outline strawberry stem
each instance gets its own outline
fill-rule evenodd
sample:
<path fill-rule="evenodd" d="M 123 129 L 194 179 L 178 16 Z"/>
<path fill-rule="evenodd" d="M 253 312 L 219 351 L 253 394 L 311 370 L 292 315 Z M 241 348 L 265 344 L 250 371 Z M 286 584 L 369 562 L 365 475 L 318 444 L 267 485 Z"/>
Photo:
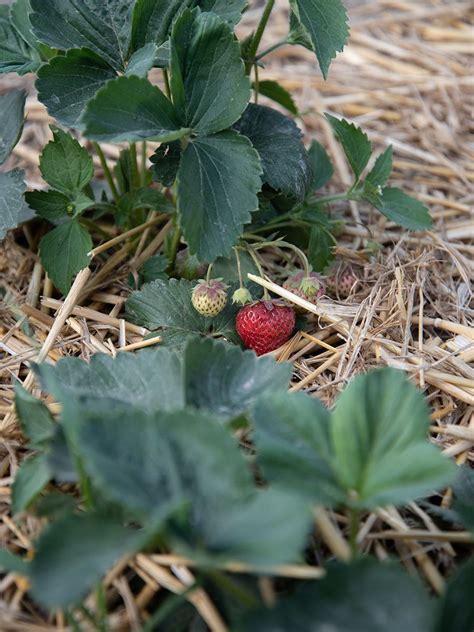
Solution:
<path fill-rule="evenodd" d="M 242 290 L 244 286 L 242 274 L 240 257 L 239 256 L 237 247 L 233 247 L 236 259 L 237 268 L 239 281 L 239 286 Z"/>

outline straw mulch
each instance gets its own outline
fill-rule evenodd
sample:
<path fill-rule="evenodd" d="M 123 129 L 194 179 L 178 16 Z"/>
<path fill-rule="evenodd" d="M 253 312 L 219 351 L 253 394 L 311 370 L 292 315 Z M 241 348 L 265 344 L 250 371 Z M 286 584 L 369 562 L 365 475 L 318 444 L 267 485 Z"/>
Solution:
<path fill-rule="evenodd" d="M 340 149 L 320 114 L 325 111 L 344 116 L 363 126 L 378 150 L 392 143 L 395 155 L 394 183 L 428 203 L 436 224 L 431 232 L 413 235 L 397 228 L 380 215 L 353 204 L 333 205 L 333 212 L 347 219 L 337 247 L 339 261 L 352 264 L 360 279 L 347 301 L 321 300 L 307 332 L 298 334 L 275 356 L 295 363 L 292 390 L 306 389 L 330 405 L 335 396 L 356 373 L 385 364 L 405 370 L 425 392 L 432 409 L 431 440 L 460 464 L 472 461 L 474 440 L 474 336 L 471 286 L 474 224 L 472 213 L 474 171 L 471 117 L 473 51 L 472 2 L 382 0 L 351 3 L 352 42 L 331 68 L 329 82 L 322 81 L 312 54 L 301 47 L 272 53 L 260 77 L 277 79 L 293 93 L 304 116 L 300 123 L 309 138 L 316 136 L 328 147 L 336 165 L 335 192 L 351 178 Z M 121 317 L 128 290 L 127 278 L 146 258 L 161 248 L 168 226 L 150 224 L 140 228 L 142 237 L 131 250 L 126 240 L 97 249 L 90 272 L 81 273 L 62 311 L 35 253 L 40 236 L 25 227 L 9 237 L 0 248 L 0 282 L 5 292 L 0 309 L 0 428 L 3 438 L 0 457 L 0 544 L 33 555 L 33 542 L 42 524 L 30 516 L 14 523 L 10 515 L 10 487 L 19 463 L 27 455 L 13 415 L 13 384 L 19 378 L 37 393 L 27 363 L 39 358 L 53 363 L 66 354 L 88 358 L 97 351 L 114 355 L 120 350 L 141 347 L 145 330 L 130 325 Z M 413 503 L 402 511 L 389 508 L 366 516 L 359 534 L 360 547 L 381 559 L 396 553 L 410 572 L 419 574 L 435 593 L 442 593 L 445 579 L 466 553 L 470 535 L 459 531 L 440 532 L 422 508 Z M 108 601 L 116 607 L 109 621 L 114 630 L 136 630 L 148 616 L 148 607 L 159 591 L 183 592 L 193 580 L 192 570 L 179 557 L 141 555 L 116 567 L 106 579 Z M 0 581 L 0 630 L 63 630 L 64 620 L 60 613 L 48 619 L 27 599 L 25 582 L 11 573 Z M 50 137 L 48 115 L 32 93 L 27 103 L 28 122 L 9 166 L 26 168 L 29 187 L 43 186 L 37 169 L 39 152 Z M 347 524 L 344 517 L 326 511 L 318 515 L 315 540 L 328 557 L 347 558 Z M 225 629 L 206 592 L 200 589 L 187 595 L 213 631 Z M 264 47 L 283 37 L 287 29 L 283 1 L 263 42 Z M 310 566 L 280 569 L 287 576 L 317 576 L 319 570 Z M 19 85 L 32 86 L 29 78 L 0 78 L 0 93 Z M 242 33 L 255 25 L 261 10 L 251 9 L 242 23 Z M 266 272 L 278 283 L 279 262 L 269 255 Z M 141 579 L 140 589 L 132 593 L 129 581 L 138 575 Z M 119 149 L 105 146 L 109 159 L 115 159 Z M 452 497 L 448 490 L 441 502 L 447 508 Z M 103 226 L 112 239 L 116 234 L 111 226 Z M 372 241 L 382 246 L 374 255 Z"/>

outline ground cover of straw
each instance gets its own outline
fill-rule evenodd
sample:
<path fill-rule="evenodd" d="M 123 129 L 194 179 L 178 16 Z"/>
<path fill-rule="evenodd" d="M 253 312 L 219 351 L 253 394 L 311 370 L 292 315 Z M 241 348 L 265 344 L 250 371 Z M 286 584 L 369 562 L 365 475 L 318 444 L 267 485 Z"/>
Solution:
<path fill-rule="evenodd" d="M 342 115 L 361 125 L 379 150 L 392 143 L 395 156 L 395 184 L 416 195 L 429 206 L 435 221 L 431 232 L 411 235 L 391 225 L 386 219 L 354 204 L 333 205 L 333 213 L 347 220 L 338 239 L 338 260 L 351 263 L 362 279 L 346 301 L 322 299 L 307 331 L 298 333 L 273 356 L 294 363 L 292 389 L 313 393 L 328 405 L 355 374 L 380 365 L 404 369 L 425 393 L 432 409 L 431 440 L 460 464 L 472 461 L 474 440 L 474 337 L 471 286 L 474 253 L 472 208 L 474 173 L 472 132 L 469 128 L 472 99 L 472 7 L 471 2 L 380 0 L 371 2 L 351 2 L 352 41 L 333 66 L 326 84 L 315 68 L 314 56 L 303 48 L 273 52 L 261 73 L 261 79 L 276 79 L 293 92 L 304 117 L 299 122 L 309 139 L 316 136 L 329 149 L 336 166 L 335 190 L 350 181 L 341 150 L 320 114 L 325 111 Z M 135 241 L 120 239 L 96 250 L 90 271 L 81 274 L 64 311 L 37 258 L 38 235 L 27 226 L 12 233 L 0 247 L 0 284 L 6 292 L 0 310 L 0 545 L 28 553 L 43 524 L 31 516 L 14 523 L 10 513 L 10 489 L 17 467 L 27 453 L 13 413 L 13 385 L 18 377 L 38 393 L 27 363 L 38 358 L 53 362 L 68 354 L 86 359 L 98 351 L 110 354 L 142 347 L 145 330 L 125 322 L 122 310 L 129 291 L 127 280 L 149 256 L 159 251 L 169 226 L 152 222 L 138 229 Z M 469 550 L 470 534 L 454 530 L 440 532 L 422 508 L 413 503 L 402 510 L 386 509 L 365 516 L 358 536 L 360 547 L 382 559 L 396 554 L 410 573 L 419 574 L 434 593 L 441 593 L 446 579 Z M 118 630 L 139 629 L 138 621 L 147 619 L 149 608 L 163 589 L 179 594 L 193 581 L 193 570 L 173 554 L 163 556 L 139 556 L 117 566 L 105 579 L 108 600 L 115 605 L 109 622 Z M 0 630 L 61 630 L 64 622 L 61 612 L 46 620 L 28 599 L 24 582 L 10 573 L 0 581 Z M 38 154 L 50 137 L 48 114 L 31 91 L 27 103 L 28 120 L 21 140 L 7 166 L 26 168 L 28 187 L 44 187 L 38 172 Z M 316 519 L 314 540 L 317 562 L 347 556 L 346 517 L 323 510 Z M 203 589 L 187 594 L 211 628 L 215 609 Z M 284 37 L 287 20 L 283 10 L 277 11 L 262 47 Z M 284 262 L 268 254 L 265 272 L 277 284 L 281 281 Z M 19 86 L 32 87 L 30 78 L 0 78 L 0 93 Z M 317 568 L 309 566 L 280 569 L 290 576 L 317 576 Z M 241 28 L 243 33 L 257 22 L 258 9 L 248 11 Z M 119 155 L 117 146 L 104 146 L 110 161 Z M 272 585 L 264 582 L 261 591 L 272 598 Z M 440 503 L 448 508 L 451 497 L 448 489 Z M 104 224 L 101 228 L 116 238 L 115 228 Z M 372 241 L 382 246 L 374 255 Z M 31 331 L 25 334 L 25 318 Z"/>

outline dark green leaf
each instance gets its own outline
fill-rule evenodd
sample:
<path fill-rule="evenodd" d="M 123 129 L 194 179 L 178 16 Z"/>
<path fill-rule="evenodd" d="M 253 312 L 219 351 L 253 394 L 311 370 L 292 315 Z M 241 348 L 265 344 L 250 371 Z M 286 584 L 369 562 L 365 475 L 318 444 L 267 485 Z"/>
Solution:
<path fill-rule="evenodd" d="M 25 92 L 21 90 L 13 90 L 0 97 L 0 165 L 4 163 L 17 143 L 22 133 L 24 118 L 24 108 L 26 96 Z"/>
<path fill-rule="evenodd" d="M 311 48 L 316 54 L 323 75 L 326 79 L 330 64 L 335 57 L 337 53 L 343 50 L 349 35 L 346 10 L 340 0 L 290 0 L 290 5 L 294 16 L 293 27 L 288 38 L 296 43 L 304 43 L 307 47 L 311 42 Z"/>
<path fill-rule="evenodd" d="M 330 158 L 324 147 L 317 141 L 313 140 L 308 152 L 313 174 L 312 189 L 314 191 L 321 189 L 332 178 L 334 171 L 332 163 Z"/>
<path fill-rule="evenodd" d="M 52 222 L 59 220 L 66 216 L 68 212 L 68 208 L 71 204 L 69 198 L 64 194 L 54 190 L 50 190 L 46 191 L 32 191 L 25 194 L 26 201 L 31 209 L 35 210 L 38 215 Z"/>
<path fill-rule="evenodd" d="M 240 47 L 230 27 L 214 14 L 185 10 L 174 24 L 171 39 L 171 89 L 173 96 L 173 103 L 184 125 L 199 134 L 212 134 L 230 127 L 239 117 L 246 107 L 250 97 L 250 84 L 240 54 Z"/>
<path fill-rule="evenodd" d="M 208 339 L 189 342 L 184 352 L 184 384 L 187 405 L 210 412 L 226 419 L 232 419 L 247 411 L 260 395 L 270 391 L 285 391 L 291 378 L 291 365 L 276 363 L 273 358 L 257 358 L 254 353 Z"/>
<path fill-rule="evenodd" d="M 8 230 L 16 227 L 21 220 L 21 216 L 25 209 L 26 205 L 24 198 L 24 194 L 26 187 L 24 180 L 24 171 L 17 169 L 6 173 L 0 173 L 0 240 L 4 237 Z"/>
<path fill-rule="evenodd" d="M 81 129 L 83 126 L 80 121 L 82 114 L 87 103 L 107 81 L 117 76 L 115 70 L 97 54 L 87 49 L 71 49 L 64 55 L 59 55 L 55 57 L 38 71 L 38 78 L 36 84 L 38 91 L 38 97 L 46 106 L 50 114 L 65 126 Z"/>
<path fill-rule="evenodd" d="M 88 48 L 99 55 L 111 66 L 117 70 L 125 70 L 130 46 L 131 34 L 131 23 L 133 3 L 128 0 L 89 0 L 86 4 L 81 0 L 31 0 L 32 9 L 31 20 L 35 33 L 39 40 L 54 48 L 65 50 L 76 48 Z"/>
<path fill-rule="evenodd" d="M 370 182 L 374 187 L 384 186 L 391 175 L 393 160 L 393 147 L 390 145 L 385 152 L 378 156 L 373 168 L 368 174 L 366 178 L 366 182 Z"/>
<path fill-rule="evenodd" d="M 302 141 L 302 133 L 294 121 L 275 110 L 269 107 L 250 104 L 244 114 L 234 127 L 243 135 L 250 139 L 254 147 L 258 151 L 263 167 L 263 182 L 276 191 L 282 192 L 286 196 L 302 202 L 310 189 L 312 176 L 311 167 L 306 150 Z"/>
<path fill-rule="evenodd" d="M 198 0 L 198 5 L 202 11 L 215 13 L 222 19 L 233 26 L 239 22 L 243 11 L 247 4 L 247 0 Z"/>
<path fill-rule="evenodd" d="M 308 257 L 308 261 L 315 271 L 323 271 L 331 262 L 335 256 L 335 252 L 336 240 L 329 230 L 323 226 L 319 225 L 313 225 L 311 229 L 307 255 Z"/>
<path fill-rule="evenodd" d="M 146 77 L 149 71 L 154 65 L 156 58 L 158 49 L 157 45 L 153 43 L 149 43 L 136 51 L 131 57 L 128 63 L 126 73 L 127 76 L 134 75 L 141 77 Z"/>
<path fill-rule="evenodd" d="M 405 228 L 411 230 L 428 230 L 432 225 L 432 219 L 426 206 L 418 200 L 408 195 L 398 188 L 384 188 L 382 195 L 382 205 L 379 209 L 388 219 Z"/>
<path fill-rule="evenodd" d="M 70 450 L 66 436 L 64 424 L 58 424 L 53 438 L 47 447 L 47 451 L 48 463 L 51 470 L 53 479 L 58 483 L 78 483 L 78 477 L 76 467 L 77 463 Z M 65 410 L 69 402 L 68 401 L 64 407 Z"/>
<path fill-rule="evenodd" d="M 10 22 L 32 51 L 38 48 L 39 43 L 32 31 L 32 27 L 29 15 L 31 12 L 30 0 L 15 0 L 11 6 L 10 11 Z"/>
<path fill-rule="evenodd" d="M 277 82 L 272 80 L 261 80 L 258 84 L 253 84 L 253 89 L 258 90 L 259 94 L 268 98 L 279 104 L 293 114 L 298 116 L 298 109 L 291 94 Z"/>
<path fill-rule="evenodd" d="M 163 327 L 165 331 L 165 341 L 182 347 L 190 337 L 198 335 L 219 335 L 236 342 L 234 321 L 238 307 L 228 304 L 221 314 L 213 318 L 207 318 L 199 314 L 191 304 L 191 295 L 194 284 L 186 280 L 171 279 L 167 281 L 158 280 L 144 286 L 142 290 L 132 293 L 126 304 L 127 317 L 132 320 L 153 330 Z"/>
<path fill-rule="evenodd" d="M 366 134 L 359 128 L 344 119 L 338 119 L 326 113 L 326 118 L 331 125 L 337 138 L 342 145 L 347 158 L 356 177 L 358 179 L 368 163 L 372 152 L 372 146 Z"/>
<path fill-rule="evenodd" d="M 474 532 L 474 471 L 467 463 L 459 468 L 458 476 L 452 487 L 455 497 L 453 504 L 453 509 L 459 517 L 461 523 L 469 530 Z"/>
<path fill-rule="evenodd" d="M 172 413 L 160 412 L 150 416 L 135 409 L 132 414 L 84 412 L 77 420 L 79 433 L 79 448 L 86 457 L 84 465 L 95 483 L 105 496 L 141 516 L 152 516 L 167 506 L 172 507 L 191 501 L 197 504 L 196 510 L 203 520 L 208 512 L 211 516 L 222 505 L 228 507 L 245 493 L 250 493 L 252 486 L 250 474 L 235 442 L 228 432 L 207 415 L 189 411 Z"/>
<path fill-rule="evenodd" d="M 111 142 L 134 141 L 148 139 L 159 140 L 164 142 L 180 138 L 190 131 L 182 128 L 172 104 L 157 87 L 152 85 L 147 79 L 134 76 L 116 78 L 106 84 L 88 104 L 82 118 L 86 128 L 85 134 L 89 137 L 99 141 Z"/>
<path fill-rule="evenodd" d="M 373 184 L 370 181 L 366 180 L 361 187 L 357 191 L 355 195 L 355 199 L 359 199 L 359 195 L 363 199 L 376 208 L 381 208 L 382 204 L 382 191 L 381 187 Z"/>
<path fill-rule="evenodd" d="M 42 238 L 40 242 L 40 260 L 53 283 L 64 295 L 68 292 L 74 277 L 79 271 L 88 266 L 90 259 L 89 253 L 93 245 L 90 235 L 77 220 L 70 220 L 58 226 Z"/>
<path fill-rule="evenodd" d="M 25 511 L 51 479 L 52 473 L 49 466 L 47 456 L 41 453 L 26 459 L 21 465 L 16 475 L 12 488 L 12 510 L 14 514 Z"/>
<path fill-rule="evenodd" d="M 165 280 L 168 278 L 166 272 L 169 264 L 168 259 L 163 255 L 159 254 L 151 257 L 143 264 L 139 271 L 142 283 L 149 283 L 158 279 Z"/>
<path fill-rule="evenodd" d="M 173 212 L 175 209 L 169 200 L 165 197 L 163 193 L 154 189 L 147 187 L 143 187 L 132 191 L 128 192 L 121 196 L 118 204 L 117 215 L 117 220 L 123 223 L 129 219 L 132 212 L 136 209 L 148 209 L 160 212 Z"/>
<path fill-rule="evenodd" d="M 56 424 L 47 407 L 43 402 L 32 395 L 20 385 L 16 385 L 15 390 L 15 401 L 16 413 L 19 420 L 22 432 L 28 437 L 34 446 L 38 446 L 50 440 L 53 436 Z"/>
<path fill-rule="evenodd" d="M 176 141 L 168 144 L 161 144 L 150 159 L 153 164 L 152 169 L 153 179 L 161 184 L 165 187 L 170 187 L 174 184 L 179 168 L 181 156 L 181 147 L 180 142 Z"/>
<path fill-rule="evenodd" d="M 46 145 L 40 158 L 40 167 L 43 177 L 53 188 L 67 195 L 75 196 L 82 191 L 92 178 L 94 173 L 93 160 L 86 150 L 80 145 L 78 141 L 69 134 L 59 129 L 53 129 L 53 140 Z"/>
<path fill-rule="evenodd" d="M 321 502 L 331 504 L 337 503 L 344 498 L 331 464 L 330 427 L 330 415 L 320 402 L 304 394 L 290 394 L 282 392 L 263 397 L 254 407 L 253 416 L 255 426 L 254 441 L 256 445 L 258 462 L 262 469 L 263 475 L 271 482 L 298 495 L 302 495 L 317 503 Z"/>
<path fill-rule="evenodd" d="M 184 235 L 192 253 L 202 261 L 211 261 L 220 255 L 227 255 L 240 236 L 244 225 L 250 221 L 252 212 L 258 208 L 257 192 L 261 189 L 261 168 L 259 156 L 248 139 L 231 130 L 207 137 L 199 137 L 190 142 L 183 154 L 177 178 L 178 208 Z"/>
<path fill-rule="evenodd" d="M 428 595 L 419 581 L 412 578 L 394 565 L 377 562 L 369 558 L 356 561 L 349 565 L 337 564 L 330 565 L 327 576 L 320 581 L 308 583 L 300 587 L 289 597 L 280 600 L 273 609 L 259 610 L 249 616 L 238 630 L 243 632 L 398 632 L 405 630 L 412 632 L 428 632 L 433 627 L 433 610 Z"/>
<path fill-rule="evenodd" d="M 96 410 L 105 412 L 117 409 L 123 411 L 126 406 L 152 413 L 156 409 L 166 410 L 184 407 L 184 397 L 182 383 L 182 369 L 178 356 L 167 349 L 161 348 L 133 354 L 119 353 L 115 359 L 103 354 L 95 354 L 88 364 L 76 358 L 66 358 L 59 361 L 56 365 L 42 364 L 35 368 L 40 377 L 42 385 L 61 402 L 75 401 L 75 406 L 85 406 Z"/>
<path fill-rule="evenodd" d="M 0 8 L 0 73 L 15 72 L 21 75 L 35 71 L 39 66 L 41 62 L 39 54 L 29 46 L 14 26 L 9 16 L 9 7 L 1 5 Z"/>
<path fill-rule="evenodd" d="M 10 571 L 22 575 L 28 575 L 29 564 L 20 557 L 12 553 L 6 549 L 0 549 L 0 571 Z"/>
<path fill-rule="evenodd" d="M 173 22 L 176 17 L 183 9 L 192 4 L 193 0 L 161 0 L 159 3 L 154 0 L 137 0 L 133 12 L 132 46 L 134 51 L 139 49 L 149 43 L 154 43 L 161 46 L 167 39 Z"/>
<path fill-rule="evenodd" d="M 474 602 L 471 597 L 474 591 L 474 560 L 471 559 L 463 565 L 449 582 L 442 601 L 441 611 L 437 623 L 435 632 L 471 632 L 474 627 Z"/>
<path fill-rule="evenodd" d="M 94 514 L 84 514 L 78 516 L 70 515 L 59 520 L 47 527 L 37 543 L 35 556 L 31 565 L 30 577 L 32 582 L 32 596 L 41 604 L 49 609 L 71 605 L 79 602 L 93 589 L 95 584 L 108 569 L 122 557 L 135 551 L 143 542 L 143 532 L 126 528 L 113 522 L 107 516 Z"/>
<path fill-rule="evenodd" d="M 400 504 L 411 500 L 424 493 L 450 483 L 455 473 L 455 466 L 427 441 L 429 414 L 422 393 L 409 383 L 402 371 L 384 368 L 356 378 L 341 394 L 332 415 L 331 436 L 334 451 L 335 467 L 340 485 L 347 490 L 348 497 L 354 495 L 354 504 L 367 508 L 394 503 Z"/>
<path fill-rule="evenodd" d="M 68 494 L 55 491 L 53 491 L 37 499 L 34 509 L 37 516 L 50 519 L 56 519 L 73 512 L 78 504 L 78 499 Z"/>

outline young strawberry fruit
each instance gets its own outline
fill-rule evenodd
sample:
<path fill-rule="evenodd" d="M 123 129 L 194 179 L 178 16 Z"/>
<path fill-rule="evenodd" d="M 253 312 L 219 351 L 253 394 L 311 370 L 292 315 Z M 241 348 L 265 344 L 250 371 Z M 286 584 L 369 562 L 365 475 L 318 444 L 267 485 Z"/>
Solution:
<path fill-rule="evenodd" d="M 316 272 L 311 272 L 309 276 L 306 276 L 304 272 L 301 271 L 289 277 L 283 284 L 283 288 L 304 299 L 313 304 L 316 304 L 319 298 L 326 292 L 321 278 Z M 304 309 L 295 305 L 294 308 L 297 313 L 307 313 Z"/>
<path fill-rule="evenodd" d="M 227 290 L 228 286 L 220 279 L 212 279 L 208 280 L 201 279 L 197 284 L 193 290 L 192 295 L 192 303 L 194 308 L 202 315 L 208 317 L 213 317 L 219 314 L 224 308 L 227 302 Z"/>
<path fill-rule="evenodd" d="M 338 273 L 334 273 L 326 278 L 326 284 L 328 293 L 335 297 L 346 298 L 349 296 L 352 290 L 358 283 L 358 279 L 350 267 L 349 267 Z"/>
<path fill-rule="evenodd" d="M 295 326 L 295 311 L 280 300 L 276 300 L 254 302 L 241 308 L 236 317 L 236 331 L 246 347 L 254 350 L 258 356 L 274 350 L 287 342 L 291 335 Z"/>

